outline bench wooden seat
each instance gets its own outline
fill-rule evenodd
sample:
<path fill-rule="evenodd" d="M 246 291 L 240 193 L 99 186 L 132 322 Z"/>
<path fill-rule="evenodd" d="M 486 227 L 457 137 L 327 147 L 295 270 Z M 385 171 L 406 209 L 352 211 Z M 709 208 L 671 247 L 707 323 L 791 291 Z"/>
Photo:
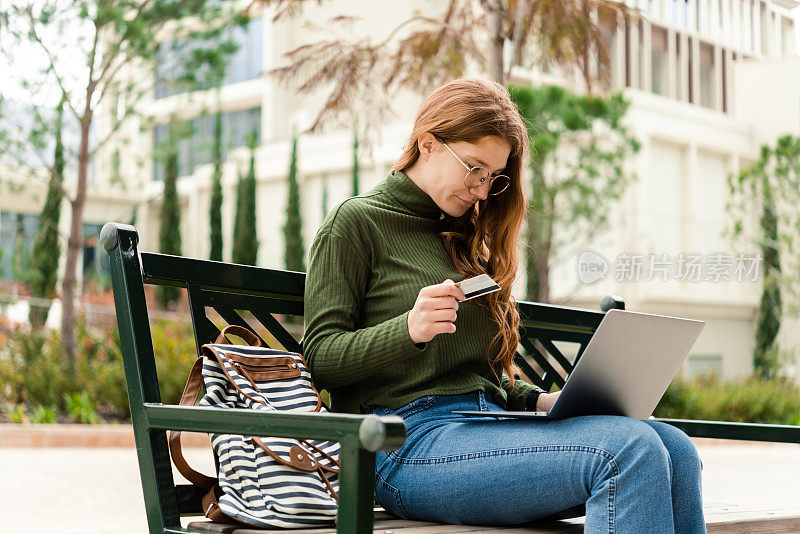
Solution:
<path fill-rule="evenodd" d="M 709 534 L 795 533 L 800 532 L 800 512 L 793 510 L 713 503 L 709 503 L 704 506 L 707 530 Z M 465 525 L 447 525 L 430 522 L 401 520 L 379 509 L 374 512 L 374 534 L 385 534 L 389 532 L 396 534 L 454 534 L 458 533 L 537 534 L 549 534 L 554 533 L 577 534 L 583 532 L 583 517 L 565 520 L 543 520 L 532 523 L 508 527 Z M 333 534 L 337 531 L 334 527 L 291 531 L 281 530 L 258 530 L 237 525 L 221 525 L 206 521 L 198 522 L 189 523 L 189 528 L 201 532 L 233 534 Z"/>
<path fill-rule="evenodd" d="M 344 414 L 256 413 L 252 411 L 166 405 L 161 402 L 144 287 L 146 283 L 186 288 L 197 349 L 216 338 L 220 329 L 231 323 L 252 329 L 267 346 L 302 353 L 302 342 L 285 327 L 294 316 L 295 331 L 302 322 L 305 274 L 138 251 L 138 234 L 133 226 L 108 222 L 101 231 L 101 242 L 108 253 L 133 426 L 150 534 L 214 531 L 243 533 L 249 531 L 240 527 L 193 524 L 192 528 L 181 527 L 181 516 L 202 515 L 201 490 L 191 485 L 174 484 L 165 431 L 169 429 L 196 432 L 223 432 L 339 441 L 341 445 L 340 499 L 336 531 L 352 533 L 387 532 L 491 532 L 509 529 L 419 524 L 373 514 L 375 451 L 397 449 L 405 440 L 405 427 L 400 417 Z M 521 348 L 516 360 L 527 380 L 547 390 L 562 386 L 605 313 L 600 311 L 521 301 Z M 800 443 L 800 427 L 707 421 L 662 420 L 681 428 L 691 436 Z M 556 530 L 546 530 L 548 523 L 539 522 L 534 526 L 515 527 L 517 532 L 567 532 L 580 527 L 581 519 L 551 523 Z M 603 307 L 625 307 L 621 299 L 605 298 Z"/>

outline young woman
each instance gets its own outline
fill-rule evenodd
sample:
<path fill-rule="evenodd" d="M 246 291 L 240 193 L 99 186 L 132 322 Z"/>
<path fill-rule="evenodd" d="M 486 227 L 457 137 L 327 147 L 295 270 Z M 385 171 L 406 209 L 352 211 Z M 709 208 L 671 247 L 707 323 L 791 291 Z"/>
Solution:
<path fill-rule="evenodd" d="M 585 532 L 688 533 L 705 532 L 701 497 L 699 457 L 690 438 L 670 425 L 615 416 L 578 417 L 550 422 L 466 418 L 450 413 L 455 410 L 549 409 L 556 397 L 515 378 L 513 360 L 518 341 L 519 317 L 511 291 L 518 263 L 517 242 L 526 207 L 522 172 L 529 140 L 526 128 L 504 87 L 492 82 L 462 77 L 438 88 L 423 102 L 406 149 L 387 178 L 372 191 L 344 201 L 325 219 L 311 247 L 305 299 L 305 355 L 318 387 L 329 389 L 334 410 L 357 413 L 397 414 L 405 420 L 408 438 L 399 450 L 377 455 L 376 500 L 399 517 L 452 523 L 505 524 L 525 522 L 586 503 Z M 485 272 L 501 285 L 501 291 L 461 303 L 465 296 L 453 282 Z"/>

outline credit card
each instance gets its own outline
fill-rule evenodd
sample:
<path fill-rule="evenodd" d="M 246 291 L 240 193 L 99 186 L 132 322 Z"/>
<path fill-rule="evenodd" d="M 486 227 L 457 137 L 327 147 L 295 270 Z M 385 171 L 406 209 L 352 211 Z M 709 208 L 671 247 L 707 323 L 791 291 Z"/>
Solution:
<path fill-rule="evenodd" d="M 500 290 L 501 288 L 493 279 L 486 274 L 482 274 L 477 276 L 463 280 L 455 284 L 457 286 L 461 288 L 465 295 L 465 300 L 467 300 L 496 291 Z"/>

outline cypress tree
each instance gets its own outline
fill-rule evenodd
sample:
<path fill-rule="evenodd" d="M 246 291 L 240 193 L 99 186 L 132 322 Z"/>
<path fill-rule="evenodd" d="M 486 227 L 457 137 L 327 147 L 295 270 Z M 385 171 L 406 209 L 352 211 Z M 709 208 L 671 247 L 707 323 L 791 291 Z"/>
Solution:
<path fill-rule="evenodd" d="M 328 199 L 329 195 L 328 186 L 328 179 L 327 175 L 323 175 L 322 192 L 322 202 L 321 200 L 322 208 L 322 219 L 324 220 L 328 213 Z"/>
<path fill-rule="evenodd" d="M 780 252 L 777 247 L 778 239 L 778 222 L 775 203 L 771 187 L 768 180 L 764 179 L 762 183 L 762 213 L 760 219 L 760 224 L 763 241 L 761 247 L 763 258 L 763 286 L 755 335 L 756 345 L 754 349 L 753 360 L 755 374 L 763 379 L 770 379 L 775 377 L 780 367 L 776 339 L 782 322 L 782 302 L 781 289 L 779 281 L 781 269 L 780 262 Z"/>
<path fill-rule="evenodd" d="M 211 191 L 209 219 L 210 225 L 210 250 L 209 259 L 217 261 L 222 261 L 223 242 L 222 231 L 222 216 L 221 212 L 223 199 L 222 184 L 221 185 L 222 171 L 222 113 L 218 110 L 215 116 L 213 143 L 213 171 Z"/>
<path fill-rule="evenodd" d="M 58 230 L 63 195 L 62 190 L 64 163 L 64 151 L 62 133 L 64 100 L 62 99 L 57 109 L 55 140 L 54 165 L 51 173 L 45 203 L 40 214 L 40 227 L 34 240 L 32 255 L 30 282 L 31 296 L 35 299 L 51 300 L 54 296 L 57 279 L 59 258 L 61 249 Z M 42 327 L 46 322 L 51 303 L 44 303 L 32 302 L 29 311 L 29 321 L 33 327 Z"/>
<path fill-rule="evenodd" d="M 283 228 L 285 243 L 285 266 L 287 270 L 305 271 L 304 256 L 304 248 L 302 234 L 302 224 L 300 212 L 300 203 L 299 186 L 297 176 L 297 139 L 295 135 L 292 142 L 292 150 L 290 160 L 289 174 L 287 179 L 288 187 L 287 209 L 286 222 Z"/>
<path fill-rule="evenodd" d="M 353 159 L 352 182 L 352 195 L 350 196 L 355 196 L 359 194 L 359 170 L 358 151 L 359 143 L 357 127 L 354 127 L 353 132 Z"/>
<path fill-rule="evenodd" d="M 16 225 L 14 255 L 12 258 L 12 275 L 15 281 L 21 283 L 27 283 L 29 280 L 29 273 L 27 272 L 29 261 L 27 244 L 24 227 L 24 221 L 22 213 L 16 213 Z"/>
<path fill-rule="evenodd" d="M 233 262 L 248 265 L 256 265 L 258 250 L 258 244 L 256 218 L 256 188 L 255 165 L 254 161 L 256 144 L 256 133 L 251 133 L 248 140 L 250 151 L 249 171 L 245 177 L 240 176 L 237 186 L 237 193 L 236 212 L 234 224 L 234 235 Z"/>
<path fill-rule="evenodd" d="M 162 253 L 176 255 L 181 255 L 180 215 L 180 206 L 177 191 L 178 163 L 177 136 L 176 126 L 173 122 L 169 129 L 169 136 L 166 144 L 164 188 L 160 216 L 159 248 Z M 158 286 L 157 300 L 162 307 L 167 307 L 179 298 L 180 291 L 177 287 L 165 286 Z"/>

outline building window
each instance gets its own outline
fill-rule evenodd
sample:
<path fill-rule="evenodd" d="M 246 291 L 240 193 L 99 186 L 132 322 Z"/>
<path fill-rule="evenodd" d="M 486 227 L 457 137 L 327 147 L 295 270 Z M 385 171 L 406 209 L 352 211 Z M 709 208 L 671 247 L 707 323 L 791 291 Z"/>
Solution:
<path fill-rule="evenodd" d="M 668 95 L 668 60 L 667 37 L 667 31 L 663 28 L 652 26 L 651 74 L 651 82 L 652 92 L 663 95 Z"/>
<path fill-rule="evenodd" d="M 609 69 L 609 76 L 612 86 L 620 84 L 621 80 L 616 80 L 614 74 L 618 67 L 620 59 L 617 53 L 617 49 L 618 29 L 615 20 L 607 20 L 603 19 L 600 25 L 601 37 L 607 52 Z M 603 67 L 601 63 L 599 53 L 596 57 L 596 68 L 598 73 L 603 73 Z"/>
<path fill-rule="evenodd" d="M 722 369 L 722 359 L 721 355 L 692 355 L 688 356 L 685 372 L 686 379 L 693 379 L 702 376 L 714 375 L 720 378 Z"/>
<path fill-rule="evenodd" d="M 262 51 L 263 25 L 261 17 L 252 20 L 245 26 L 234 26 L 226 29 L 221 38 L 222 41 L 230 41 L 237 45 L 237 50 L 229 59 L 222 82 L 223 85 L 259 78 L 262 70 Z M 186 67 L 193 51 L 206 45 L 201 41 L 184 38 L 164 42 L 159 45 L 156 56 L 156 69 L 155 98 L 162 98 L 196 89 L 208 89 L 203 86 L 195 87 L 184 79 L 188 73 Z"/>
<path fill-rule="evenodd" d="M 700 105 L 704 107 L 713 108 L 715 104 L 715 69 L 714 46 L 700 42 L 700 49 Z"/>
<path fill-rule="evenodd" d="M 187 176 L 193 174 L 195 166 L 211 163 L 213 155 L 213 135 L 215 115 L 209 114 L 192 119 L 190 125 L 191 134 L 178 141 L 178 176 Z M 251 132 L 255 132 L 257 143 L 260 144 L 261 136 L 261 107 L 222 113 L 222 159 L 226 159 L 228 151 L 235 148 L 247 145 L 247 137 Z M 155 126 L 153 133 L 154 154 L 158 151 L 154 150 L 168 140 L 169 124 Z M 164 179 L 164 162 L 158 158 L 154 158 L 154 180 L 160 181 Z"/>
<path fill-rule="evenodd" d="M 781 17 L 782 25 L 782 51 L 784 56 L 792 56 L 795 52 L 795 44 L 794 25 L 791 19 L 785 17 Z"/>
<path fill-rule="evenodd" d="M 39 227 L 39 215 L 10 212 L 0 212 L 0 251 L 2 251 L 2 258 L 0 258 L 0 280 L 14 280 L 21 281 L 28 268 L 34 239 Z"/>
<path fill-rule="evenodd" d="M 82 267 L 83 292 L 93 285 L 93 289 L 104 289 L 108 287 L 110 283 L 110 269 L 109 256 L 105 253 L 100 244 L 99 239 L 102 224 L 90 223 L 83 223 Z"/>

